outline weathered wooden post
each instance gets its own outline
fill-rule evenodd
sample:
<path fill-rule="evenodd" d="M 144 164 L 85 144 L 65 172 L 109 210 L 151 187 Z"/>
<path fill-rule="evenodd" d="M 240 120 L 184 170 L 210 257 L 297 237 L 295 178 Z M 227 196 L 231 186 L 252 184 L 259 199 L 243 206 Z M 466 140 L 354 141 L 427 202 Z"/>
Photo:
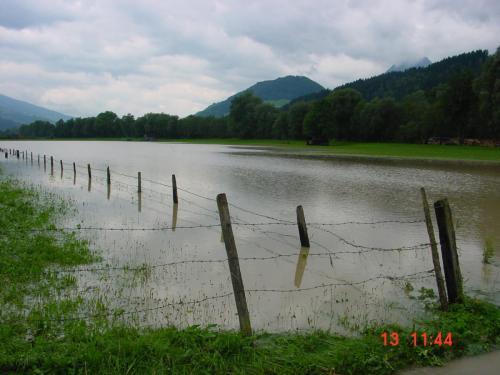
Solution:
<path fill-rule="evenodd" d="M 63 177 L 63 162 L 64 161 L 60 160 L 60 164 L 61 178 Z"/>
<path fill-rule="evenodd" d="M 45 154 L 43 158 L 44 164 L 44 173 L 46 170 L 46 156 Z"/>
<path fill-rule="evenodd" d="M 422 199 L 425 218 L 430 243 L 432 258 L 437 285 L 439 298 L 442 311 L 443 310 L 447 310 L 448 305 L 447 301 L 447 297 L 445 289 L 444 279 L 442 274 L 438 250 L 431 218 L 430 210 L 425 190 L 422 186 L 421 191 Z"/>
<path fill-rule="evenodd" d="M 30 153 L 31 159 L 31 165 L 33 165 L 33 153 L 32 152 Z"/>
<path fill-rule="evenodd" d="M 217 195 L 217 203 L 222 230 L 224 234 L 224 239 L 232 283 L 240 325 L 240 329 L 243 335 L 247 336 L 251 336 L 252 332 L 250 320 L 245 294 L 242 276 L 241 275 L 238 256 L 232 229 L 228 205 L 226 195 L 224 193 Z"/>
<path fill-rule="evenodd" d="M 17 155 L 17 159 L 20 159 L 20 154 L 19 150 L 16 150 Z"/>
<path fill-rule="evenodd" d="M 108 165 L 107 170 L 107 185 L 109 186 L 111 184 L 110 169 Z"/>
<path fill-rule="evenodd" d="M 38 154 L 37 157 L 38 166 L 40 167 L 40 154 Z"/>
<path fill-rule="evenodd" d="M 91 167 L 89 163 L 88 166 L 88 178 L 90 184 L 91 178 Z"/>
<path fill-rule="evenodd" d="M 434 207 L 437 221 L 441 246 L 441 250 L 443 262 L 444 273 L 446 278 L 446 282 L 448 298 L 448 303 L 462 303 L 464 299 L 462 277 L 460 269 L 456 243 L 455 231 L 454 229 L 452 215 L 447 199 L 443 199 L 434 203 Z"/>
<path fill-rule="evenodd" d="M 174 204 L 178 204 L 178 200 L 177 187 L 175 174 L 173 174 L 172 177 L 172 182 L 173 198 L 173 202 Z"/>
<path fill-rule="evenodd" d="M 141 193 L 142 191 L 141 175 L 141 172 L 138 172 L 138 193 Z"/>
<path fill-rule="evenodd" d="M 9 153 L 5 152 L 5 159 L 8 159 L 8 154 Z"/>
<path fill-rule="evenodd" d="M 76 181 L 76 165 L 74 161 L 73 163 L 73 167 L 74 177 L 74 181 Z"/>
<path fill-rule="evenodd" d="M 53 175 L 54 171 L 54 169 L 53 156 L 50 157 L 51 167 L 51 175 Z"/>
<path fill-rule="evenodd" d="M 308 247 L 309 249 L 310 245 L 307 230 L 305 219 L 303 209 L 301 205 L 299 205 L 296 210 L 297 216 L 297 222 L 299 233 L 301 245 L 303 247 Z"/>

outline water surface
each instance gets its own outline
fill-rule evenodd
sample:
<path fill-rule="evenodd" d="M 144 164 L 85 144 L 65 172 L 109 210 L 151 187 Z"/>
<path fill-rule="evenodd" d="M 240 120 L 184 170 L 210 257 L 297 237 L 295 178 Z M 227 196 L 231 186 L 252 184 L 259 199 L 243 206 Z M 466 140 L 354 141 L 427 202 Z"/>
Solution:
<path fill-rule="evenodd" d="M 92 247 L 100 252 L 104 261 L 91 267 L 119 269 L 77 273 L 80 294 L 87 296 L 103 295 L 113 308 L 141 312 L 124 316 L 142 325 L 164 325 L 217 324 L 222 328 L 238 328 L 238 322 L 215 199 L 222 192 L 227 194 L 241 266 L 253 328 L 274 331 L 329 329 L 345 333 L 351 328 L 373 322 L 407 322 L 425 313 L 416 298 L 419 287 L 435 288 L 434 275 L 422 273 L 432 268 L 429 246 L 413 247 L 428 242 L 419 188 L 424 186 L 431 202 L 444 197 L 448 198 L 454 214 L 461 266 L 467 292 L 499 304 L 500 189 L 500 169 L 493 167 L 466 167 L 417 165 L 289 158 L 249 153 L 249 149 L 228 146 L 129 142 L 29 141 L 23 142 L 0 142 L 0 147 L 31 151 L 35 160 L 2 159 L 1 165 L 6 172 L 73 201 L 79 212 L 63 220 L 59 226 L 71 228 L 82 227 L 124 229 L 120 230 L 78 230 L 79 235 L 90 240 Z M 301 248 L 295 221 L 297 205 L 303 205 L 311 241 L 311 249 Z M 485 241 L 492 243 L 495 251 L 491 264 L 482 263 Z M 172 204 L 171 174 L 176 175 L 179 192 L 179 205 Z M 42 155 L 55 156 L 54 172 L 51 176 L 49 158 L 44 171 Z M 137 194 L 137 171 L 143 174 L 143 193 Z M 133 272 L 119 268 L 145 265 L 147 270 Z M 111 169 L 111 189 L 107 190 L 105 168 Z M 88 185 L 87 162 L 92 166 L 92 184 Z M 76 181 L 73 175 L 72 162 L 77 164 Z M 62 177 L 59 160 L 65 162 Z M 41 166 L 36 160 L 39 153 L 42 158 Z"/>

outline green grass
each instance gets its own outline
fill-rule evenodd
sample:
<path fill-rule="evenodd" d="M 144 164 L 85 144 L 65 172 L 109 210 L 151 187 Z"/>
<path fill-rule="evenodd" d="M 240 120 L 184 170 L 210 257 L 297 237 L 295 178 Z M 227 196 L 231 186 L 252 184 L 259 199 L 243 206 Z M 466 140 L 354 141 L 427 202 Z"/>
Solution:
<path fill-rule="evenodd" d="M 197 144 L 219 144 L 247 146 L 260 146 L 275 147 L 282 151 L 299 154 L 307 152 L 314 152 L 315 154 L 334 155 L 357 155 L 383 157 L 396 157 L 426 159 L 441 159 L 495 161 L 500 161 L 500 148 L 495 148 L 472 146 L 463 146 L 412 144 L 392 143 L 364 143 L 342 142 L 335 142 L 328 146 L 306 146 L 305 141 L 265 140 L 218 139 L 198 139 L 194 140 L 169 140 L 169 142 L 183 142 Z"/>
<path fill-rule="evenodd" d="M 93 312 L 108 314 L 107 306 L 78 298 L 63 298 L 64 293 L 75 287 L 75 279 L 54 273 L 50 269 L 88 263 L 98 259 L 88 250 L 88 245 L 72 235 L 50 232 L 36 233 L 32 229 L 53 228 L 58 219 L 68 212 L 69 207 L 55 197 L 43 195 L 14 181 L 0 179 L 0 283 L 0 373 L 67 374 L 148 374 L 163 373 L 186 374 L 389 374 L 412 365 L 438 365 L 452 358 L 492 350 L 499 344 L 500 322 L 500 309 L 494 305 L 467 298 L 465 304 L 452 306 L 448 312 L 435 311 L 432 319 L 416 322 L 414 327 L 400 327 L 395 325 L 368 328 L 358 337 L 344 337 L 324 332 L 277 334 L 260 333 L 246 338 L 235 332 L 220 332 L 211 327 L 144 329 L 126 325 L 118 321 L 100 318 L 63 320 L 89 309 Z M 410 334 L 415 330 L 434 335 L 439 331 L 453 334 L 453 347 L 413 347 Z M 400 345 L 384 347 L 380 334 L 385 331 L 399 333 Z"/>

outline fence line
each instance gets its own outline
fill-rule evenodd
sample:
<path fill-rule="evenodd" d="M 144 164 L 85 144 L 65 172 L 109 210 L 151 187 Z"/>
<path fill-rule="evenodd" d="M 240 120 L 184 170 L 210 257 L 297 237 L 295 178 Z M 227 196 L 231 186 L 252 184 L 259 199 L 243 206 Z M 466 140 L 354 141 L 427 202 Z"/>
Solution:
<path fill-rule="evenodd" d="M 190 259 L 149 265 L 114 267 L 99 267 L 46 271 L 53 274 L 123 270 L 135 271 L 186 264 L 221 263 L 229 262 L 233 292 L 191 301 L 167 304 L 151 308 L 126 312 L 114 312 L 104 316 L 131 314 L 156 310 L 170 306 L 198 303 L 212 299 L 223 298 L 231 295 L 235 296 L 241 325 L 246 311 L 246 323 L 240 327 L 245 334 L 251 334 L 250 321 L 238 261 L 264 261 L 297 256 L 297 254 L 281 254 L 256 243 L 252 245 L 270 252 L 272 256 L 248 257 L 238 257 L 232 233 L 231 225 L 245 227 L 265 235 L 274 241 L 293 247 L 291 243 L 283 239 L 276 239 L 273 235 L 284 237 L 297 237 L 293 235 L 262 229 L 263 226 L 294 226 L 298 224 L 302 246 L 309 248 L 311 243 L 327 251 L 320 253 L 308 253 L 307 256 L 329 256 L 332 265 L 332 256 L 344 254 L 363 254 L 374 252 L 414 251 L 428 248 L 432 245 L 438 245 L 435 241 L 390 248 L 361 245 L 340 235 L 327 227 L 347 225 L 417 224 L 427 222 L 422 219 L 366 221 L 324 222 L 309 222 L 310 227 L 332 236 L 344 244 L 358 250 L 356 251 L 332 251 L 327 246 L 315 241 L 309 241 L 304 213 L 302 206 L 297 206 L 297 221 L 292 221 L 258 212 L 226 201 L 225 194 L 219 194 L 217 200 L 177 186 L 175 176 L 172 174 L 172 185 L 145 178 L 141 180 L 172 189 L 173 207 L 177 207 L 177 189 L 189 195 L 218 204 L 218 211 L 207 208 L 183 196 L 181 200 L 212 213 L 220 214 L 221 224 L 203 224 L 192 222 L 195 224 L 177 226 L 173 220 L 173 226 L 134 228 L 136 227 L 100 227 L 96 226 L 52 227 L 36 229 L 26 228 L 18 228 L 0 229 L 0 233 L 9 231 L 30 232 L 42 232 L 49 231 L 57 233 L 67 231 L 115 231 L 119 232 L 156 231 L 166 231 L 178 229 L 194 229 L 201 228 L 214 229 L 221 226 L 228 256 L 223 259 Z M 435 209 L 438 222 L 442 255 L 445 262 L 445 273 L 450 303 L 461 301 L 462 279 L 459 266 L 455 236 L 450 210 L 446 200 L 435 202 Z M 247 293 L 291 293 L 338 286 L 352 286 L 365 284 L 372 281 L 383 279 L 394 281 L 399 280 L 422 279 L 438 275 L 435 268 L 430 270 L 405 275 L 393 276 L 380 275 L 356 282 L 345 282 L 327 283 L 300 288 L 300 282 L 295 289 L 246 289 Z M 250 222 L 234 215 L 236 222 L 231 224 L 228 206 L 245 213 L 273 221 L 267 222 Z M 93 167 L 94 171 L 106 173 L 108 200 L 110 196 L 111 175 L 109 165 L 105 170 Z M 139 181 L 140 171 L 136 177 L 120 172 L 112 171 L 113 176 L 121 176 Z M 113 182 L 120 186 L 137 188 L 135 186 L 113 178 Z M 89 192 L 91 187 L 90 163 L 87 167 L 78 165 L 78 168 L 88 169 Z M 100 315 L 90 315 L 68 318 L 76 320 L 98 317 Z M 53 156 L 50 156 L 50 176 L 54 176 Z M 438 216 L 439 203 L 445 208 L 444 214 Z M 63 178 L 63 167 L 65 163 L 60 159 L 61 180 Z M 76 164 L 72 163 L 74 174 L 73 182 L 76 181 Z M 155 193 L 162 195 L 166 193 L 150 188 L 149 190 Z M 225 204 L 222 210 L 219 198 L 224 197 Z M 458 296 L 452 300 L 449 295 L 452 291 Z M 203 215 L 216 219 L 217 217 L 190 211 L 196 214 Z M 28 165 L 27 151 L 22 154 Z M 104 181 L 104 178 L 94 177 L 95 181 Z M 46 170 L 44 154 L 44 172 Z M 16 157 L 19 161 L 19 150 Z M 240 241 L 250 242 L 241 238 Z M 246 325 L 247 329 L 242 328 Z"/>
<path fill-rule="evenodd" d="M 167 303 L 153 307 L 128 311 L 123 311 L 123 307 L 106 313 L 88 314 L 76 316 L 57 318 L 34 319 L 30 318 L 14 320 L 4 321 L 4 323 L 13 324 L 24 324 L 32 322 L 58 322 L 77 321 L 90 319 L 116 317 L 160 310 L 169 307 L 197 304 L 212 300 L 220 299 L 235 295 L 232 291 L 223 294 L 205 297 L 201 299 Z M 308 287 L 289 289 L 247 289 L 246 292 L 251 293 L 290 293 L 307 291 L 331 287 L 361 285 L 377 280 L 386 279 L 392 281 L 396 280 L 415 279 L 416 276 L 421 279 L 433 276 L 434 270 L 430 270 L 417 272 L 410 274 L 402 275 L 393 277 L 389 276 L 380 275 L 356 282 L 333 283 L 321 284 Z M 419 275 L 426 275 L 424 276 L 417 276 Z"/>

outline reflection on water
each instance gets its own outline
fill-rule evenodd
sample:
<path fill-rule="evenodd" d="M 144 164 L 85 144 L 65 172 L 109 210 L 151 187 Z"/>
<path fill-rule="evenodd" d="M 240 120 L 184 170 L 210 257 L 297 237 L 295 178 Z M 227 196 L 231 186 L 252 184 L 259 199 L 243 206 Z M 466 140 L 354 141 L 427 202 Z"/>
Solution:
<path fill-rule="evenodd" d="M 307 262 L 307 258 L 309 253 L 309 247 L 301 247 L 297 262 L 297 265 L 295 273 L 294 285 L 298 288 L 300 288 L 302 282 L 302 278 L 304 273 Z"/>
<path fill-rule="evenodd" d="M 23 149 L 44 156 L 44 169 L 21 162 L 16 158 L 2 159 L 1 164 L 6 173 L 31 181 L 36 186 L 56 192 L 74 202 L 79 213 L 61 221 L 60 226 L 77 227 L 131 228 L 144 230 L 91 230 L 78 232 L 104 257 L 101 266 L 129 269 L 77 273 L 80 294 L 85 297 L 103 296 L 112 307 L 146 311 L 133 317 L 142 325 L 180 325 L 217 323 L 224 328 L 238 328 L 233 296 L 209 299 L 232 291 L 215 198 L 218 193 L 225 192 L 229 200 L 234 232 L 253 328 L 274 331 L 320 328 L 348 332 L 351 325 L 375 322 L 407 322 L 423 312 L 419 301 L 406 296 L 405 287 L 410 282 L 417 297 L 420 286 L 435 288 L 434 276 L 403 279 L 379 277 L 413 274 L 433 268 L 430 249 L 426 247 L 400 250 L 370 250 L 366 248 L 394 249 L 428 242 L 419 188 L 425 186 L 430 202 L 447 196 L 453 209 L 462 270 L 467 291 L 499 303 L 500 190 L 500 172 L 497 168 L 441 167 L 292 159 L 254 155 L 240 155 L 237 150 L 223 146 L 114 142 L 1 142 L 0 147 Z M 48 176 L 45 154 L 76 163 L 77 176 L 61 172 L 61 179 L 53 177 L 53 162 Z M 303 205 L 307 218 L 311 249 L 301 248 L 295 218 L 297 205 Z M 495 253 L 490 264 L 482 263 L 483 245 L 487 238 L 493 243 Z M 172 203 L 171 176 L 175 173 L 179 190 L 179 204 Z M 142 170 L 142 193 L 138 193 L 137 179 L 121 176 L 117 172 L 134 176 Z M 108 164 L 116 176 L 108 188 L 106 170 Z M 91 177 L 87 162 L 94 168 Z M 247 210 L 265 215 L 258 217 Z M 172 230 L 153 230 L 167 227 Z"/>

